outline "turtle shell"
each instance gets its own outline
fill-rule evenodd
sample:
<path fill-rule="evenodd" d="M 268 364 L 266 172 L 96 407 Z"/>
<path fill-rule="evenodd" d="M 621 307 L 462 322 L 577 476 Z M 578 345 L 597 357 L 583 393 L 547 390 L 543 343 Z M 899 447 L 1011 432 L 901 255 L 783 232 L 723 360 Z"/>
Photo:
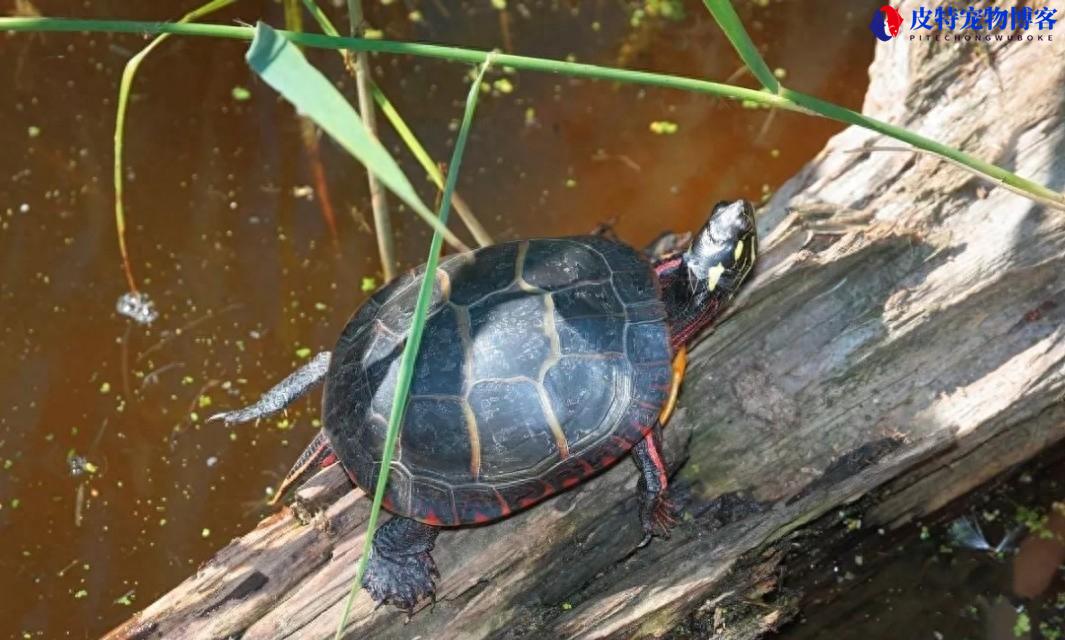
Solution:
<path fill-rule="evenodd" d="M 669 332 L 657 277 L 647 260 L 633 248 L 600 237 L 590 236 L 504 243 L 445 258 L 438 267 L 431 306 L 413 376 L 409 402 L 395 451 L 384 505 L 389 511 L 430 524 L 447 526 L 485 522 L 507 516 L 578 483 L 615 462 L 649 431 L 668 395 L 671 372 Z M 394 280 L 371 297 L 348 322 L 333 352 L 323 403 L 324 428 L 338 457 L 360 487 L 372 493 L 378 476 L 401 356 L 425 266 Z"/>

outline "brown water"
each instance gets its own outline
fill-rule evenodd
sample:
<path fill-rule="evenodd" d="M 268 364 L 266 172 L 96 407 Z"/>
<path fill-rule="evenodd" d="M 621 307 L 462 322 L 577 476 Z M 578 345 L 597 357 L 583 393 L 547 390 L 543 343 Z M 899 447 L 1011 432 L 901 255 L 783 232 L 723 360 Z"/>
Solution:
<path fill-rule="evenodd" d="M 292 111 L 248 73 L 241 43 L 173 38 L 147 60 L 135 85 L 126 141 L 128 238 L 135 276 L 161 314 L 147 329 L 115 314 L 116 299 L 127 290 L 114 237 L 111 140 L 117 84 L 124 62 L 147 41 L 135 36 L 0 34 L 0 405 L 0 637 L 96 637 L 179 582 L 215 551 L 268 513 L 262 501 L 313 433 L 317 398 L 302 401 L 282 419 L 230 429 L 202 422 L 205 415 L 249 401 L 302 361 L 304 353 L 327 349 L 362 298 L 365 278 L 380 280 L 372 234 L 358 219 L 370 218 L 364 175 L 342 152 L 324 142 L 320 152 L 338 217 L 340 252 L 335 252 L 318 202 L 302 195 L 314 181 Z M 692 229 L 718 198 L 760 198 L 796 171 L 840 126 L 805 116 L 748 109 L 703 96 L 530 74 L 493 74 L 513 86 L 482 101 L 459 188 L 495 239 L 584 232 L 612 217 L 621 236 L 638 245 L 666 228 Z M 508 46 L 522 53 L 726 80 L 742 66 L 699 2 L 688 2 L 686 19 L 631 26 L 623 1 L 510 2 L 506 29 L 489 2 L 367 2 L 370 22 L 391 37 L 488 48 Z M 735 3 L 771 63 L 785 67 L 789 85 L 855 108 L 860 105 L 874 40 L 865 28 L 867 9 L 853 13 L 837 1 Z M 437 159 L 447 156 L 468 83 L 466 66 L 379 56 L 373 60 L 380 83 Z M 197 4 L 172 0 L 150 2 L 34 0 L 43 15 L 173 19 Z M 425 229 L 405 212 L 393 214 L 404 265 L 420 262 L 427 246 Z M 278 3 L 245 1 L 216 19 L 283 23 Z M 313 52 L 310 58 L 350 88 L 334 52 Z M 404 166 L 430 202 L 433 192 L 404 154 Z M 653 135 L 648 124 L 662 119 L 679 125 L 674 135 Z M 233 88 L 249 88 L 250 100 L 236 100 Z M 411 9 L 421 10 L 422 22 L 409 20 Z"/>

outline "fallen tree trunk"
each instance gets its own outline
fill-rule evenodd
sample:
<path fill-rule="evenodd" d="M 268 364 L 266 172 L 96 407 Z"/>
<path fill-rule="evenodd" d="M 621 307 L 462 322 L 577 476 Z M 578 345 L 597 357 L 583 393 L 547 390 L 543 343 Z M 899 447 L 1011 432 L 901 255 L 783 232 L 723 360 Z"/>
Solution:
<path fill-rule="evenodd" d="M 851 128 L 834 137 L 820 155 L 779 191 L 760 215 L 763 237 L 771 236 L 758 274 L 725 322 L 693 351 L 680 405 L 666 433 L 675 489 L 687 515 L 671 539 L 634 550 L 642 535 L 636 515 L 634 469 L 626 463 L 563 495 L 497 525 L 443 533 L 434 554 L 442 571 L 436 606 L 418 611 L 408 625 L 395 609 L 376 609 L 364 593 L 356 600 L 347 638 L 621 638 L 662 636 L 694 611 L 720 612 L 719 638 L 755 638 L 790 617 L 794 603 L 785 597 L 766 602 L 786 564 L 818 540 L 780 541 L 810 521 L 876 490 L 860 526 L 889 528 L 919 517 L 1065 437 L 1065 213 L 1038 206 L 931 156 L 874 149 L 892 144 L 872 132 Z M 334 632 L 362 545 L 368 501 L 334 468 L 316 476 L 297 501 L 228 546 L 181 585 L 112 632 L 108 638 L 327 638 Z M 865 113 L 916 130 L 1060 190 L 1065 184 L 1065 47 L 1059 42 L 922 43 L 899 40 L 878 45 Z M 730 618 L 730 603 L 756 603 Z"/>

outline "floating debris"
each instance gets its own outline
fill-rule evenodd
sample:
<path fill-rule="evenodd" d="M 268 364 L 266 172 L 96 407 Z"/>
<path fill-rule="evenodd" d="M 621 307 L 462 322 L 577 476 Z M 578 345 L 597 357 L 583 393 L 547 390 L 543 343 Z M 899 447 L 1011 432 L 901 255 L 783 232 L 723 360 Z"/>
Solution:
<path fill-rule="evenodd" d="M 679 126 L 674 122 L 662 120 L 663 121 L 654 121 L 650 123 L 649 128 L 651 132 L 660 135 L 671 135 L 675 133 L 679 130 Z"/>
<path fill-rule="evenodd" d="M 72 450 L 68 452 L 67 459 L 70 473 L 72 477 L 78 477 L 87 473 L 92 475 L 98 471 L 98 467 L 84 457 L 77 454 Z"/>
<path fill-rule="evenodd" d="M 158 311 L 154 308 L 154 304 L 147 295 L 139 292 L 128 292 L 120 296 L 116 305 L 116 310 L 119 314 L 127 317 L 142 325 L 148 325 L 158 318 Z"/>
<path fill-rule="evenodd" d="M 956 546 L 979 551 L 986 551 L 992 553 L 1002 553 L 1015 547 L 1017 539 L 1026 528 L 1021 525 L 1008 532 L 997 545 L 991 545 L 980 528 L 978 523 L 973 517 L 963 516 L 950 523 L 949 530 L 950 537 Z"/>
<path fill-rule="evenodd" d="M 132 606 L 135 595 L 135 590 L 130 590 L 118 598 L 114 600 L 114 604 L 119 604 L 125 606 Z"/>

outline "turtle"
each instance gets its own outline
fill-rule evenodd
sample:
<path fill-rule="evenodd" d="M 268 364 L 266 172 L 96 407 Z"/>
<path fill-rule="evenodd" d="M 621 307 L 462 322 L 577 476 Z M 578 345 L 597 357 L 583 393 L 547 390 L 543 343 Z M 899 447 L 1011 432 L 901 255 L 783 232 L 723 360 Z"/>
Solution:
<path fill-rule="evenodd" d="M 646 545 L 654 536 L 668 537 L 678 515 L 667 493 L 669 475 L 662 454 L 662 428 L 672 412 L 685 368 L 687 345 L 716 318 L 754 268 L 757 246 L 753 209 L 746 200 L 718 202 L 686 248 L 651 257 L 604 234 L 505 242 L 443 258 L 437 268 L 431 302 L 382 506 L 393 516 L 375 532 L 363 586 L 379 605 L 392 604 L 410 613 L 419 601 L 433 597 L 439 573 L 431 554 L 440 529 L 485 524 L 505 518 L 581 483 L 628 456 L 637 466 L 639 515 Z M 346 324 L 333 350 L 319 354 L 248 407 L 212 417 L 231 424 L 261 418 L 278 411 L 324 380 L 321 430 L 299 458 L 275 496 L 316 467 L 338 460 L 352 482 L 370 494 L 375 490 L 400 361 L 425 265 L 394 279 L 366 300 Z"/>

